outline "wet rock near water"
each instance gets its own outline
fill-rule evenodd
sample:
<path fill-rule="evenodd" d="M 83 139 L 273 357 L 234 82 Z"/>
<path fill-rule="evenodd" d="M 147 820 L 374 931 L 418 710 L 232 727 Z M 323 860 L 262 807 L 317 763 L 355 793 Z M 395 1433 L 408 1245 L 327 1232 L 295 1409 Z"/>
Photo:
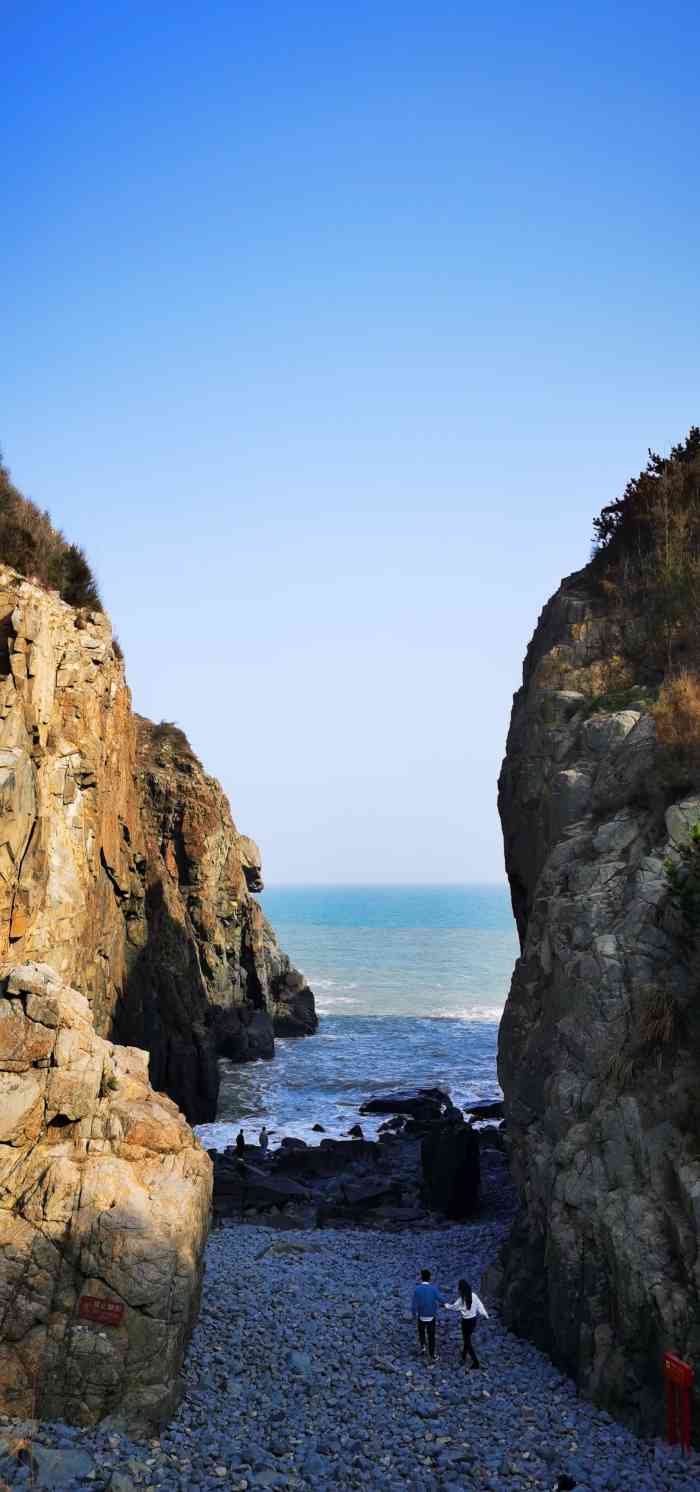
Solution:
<path fill-rule="evenodd" d="M 318 1146 L 309 1146 L 291 1136 L 281 1138 L 278 1149 L 264 1157 L 258 1146 L 246 1146 L 240 1156 L 232 1149 L 210 1153 L 214 1162 L 214 1203 L 216 1216 L 243 1219 L 272 1210 L 295 1214 L 305 1226 L 360 1222 L 387 1229 L 427 1222 L 437 1214 L 454 1220 L 472 1216 L 479 1206 L 481 1138 L 441 1090 L 429 1089 L 379 1096 L 369 1101 L 377 1113 L 402 1105 L 381 1127 L 377 1140 L 365 1139 L 360 1123 L 353 1125 L 345 1139 L 324 1137 Z"/>
<path fill-rule="evenodd" d="M 406 1115 L 414 1119 L 432 1121 L 439 1120 L 446 1112 L 454 1107 L 448 1095 L 442 1089 L 431 1088 L 427 1089 L 412 1089 L 376 1096 L 361 1105 L 360 1114 L 379 1114 Z"/>

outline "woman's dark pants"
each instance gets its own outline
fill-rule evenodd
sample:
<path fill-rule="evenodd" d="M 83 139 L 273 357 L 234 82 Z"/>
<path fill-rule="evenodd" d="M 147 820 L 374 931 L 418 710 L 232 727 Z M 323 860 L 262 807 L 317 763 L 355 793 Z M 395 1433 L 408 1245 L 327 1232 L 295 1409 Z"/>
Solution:
<path fill-rule="evenodd" d="M 476 1319 L 466 1319 L 462 1318 L 461 1322 L 463 1346 L 462 1354 L 461 1358 L 462 1362 L 466 1361 L 467 1353 L 469 1353 L 472 1365 L 479 1368 L 480 1365 L 472 1343 L 472 1337 L 476 1324 Z"/>

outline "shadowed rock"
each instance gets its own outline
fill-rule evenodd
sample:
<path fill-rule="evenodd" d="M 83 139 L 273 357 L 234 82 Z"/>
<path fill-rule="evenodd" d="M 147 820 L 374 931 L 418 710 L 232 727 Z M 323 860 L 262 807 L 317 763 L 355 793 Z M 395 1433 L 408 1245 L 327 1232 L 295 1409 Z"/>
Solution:
<path fill-rule="evenodd" d="M 421 1145 L 421 1161 L 426 1199 L 431 1209 L 444 1213 L 447 1217 L 457 1220 L 465 1219 L 474 1213 L 478 1203 L 480 1179 L 479 1142 L 476 1133 L 468 1126 L 463 1124 L 439 1127 L 423 1139 Z"/>

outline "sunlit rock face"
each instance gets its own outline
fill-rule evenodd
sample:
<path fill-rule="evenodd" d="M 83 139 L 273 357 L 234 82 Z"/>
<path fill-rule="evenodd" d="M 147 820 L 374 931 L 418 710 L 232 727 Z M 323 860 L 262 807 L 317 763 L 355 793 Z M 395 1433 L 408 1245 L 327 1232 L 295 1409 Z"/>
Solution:
<path fill-rule="evenodd" d="M 153 1083 L 171 1094 L 193 1122 L 215 1117 L 220 1055 L 237 1060 L 273 1055 L 273 1034 L 308 1034 L 316 1025 L 312 995 L 279 946 L 253 894 L 262 887 L 260 855 L 253 841 L 237 833 L 224 792 L 204 771 L 181 732 L 134 717 L 123 668 L 105 613 L 74 610 L 53 594 L 0 566 L 0 957 L 47 962 L 64 981 L 88 995 L 97 1032 L 149 1050 Z"/>
<path fill-rule="evenodd" d="M 173 1102 L 149 1086 L 147 1053 L 114 1045 L 95 1034 L 89 1001 L 44 964 L 0 967 L 0 1412 L 21 1417 L 36 1416 L 89 1426 L 107 1415 L 135 1430 L 146 1431 L 168 1417 L 177 1402 L 177 1377 L 199 1300 L 203 1253 L 211 1205 L 211 1162 Z M 106 1303 L 113 1323 L 90 1319 L 96 1303 Z"/>
<path fill-rule="evenodd" d="M 612 660 L 630 676 L 634 619 L 612 611 L 585 570 L 564 582 L 543 612 L 525 661 L 523 685 L 515 697 L 499 793 L 507 866 L 522 946 L 500 1031 L 499 1064 L 520 1214 L 503 1258 L 502 1295 L 506 1321 L 550 1351 L 586 1393 L 647 1434 L 662 1429 L 661 1352 L 669 1348 L 692 1361 L 700 1358 L 700 1104 L 700 1002 L 697 996 L 697 955 L 671 899 L 664 864 L 700 820 L 700 799 L 688 794 L 678 801 L 663 780 L 652 715 L 628 687 L 625 708 L 595 707 Z"/>

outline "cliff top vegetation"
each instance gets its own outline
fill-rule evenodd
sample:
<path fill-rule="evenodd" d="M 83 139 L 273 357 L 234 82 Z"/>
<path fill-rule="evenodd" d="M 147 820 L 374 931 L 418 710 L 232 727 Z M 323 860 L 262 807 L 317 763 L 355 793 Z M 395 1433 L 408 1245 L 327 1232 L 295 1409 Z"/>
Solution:
<path fill-rule="evenodd" d="M 678 788 L 700 784 L 700 426 L 692 426 L 684 442 L 675 445 L 666 458 L 651 450 L 646 468 L 628 484 L 622 497 L 603 508 L 593 525 L 595 534 L 592 572 L 609 600 L 631 620 L 626 630 L 626 648 L 638 683 L 652 685 L 652 705 L 667 783 Z"/>
<path fill-rule="evenodd" d="M 692 426 L 685 441 L 674 446 L 667 457 L 651 451 L 646 468 L 628 483 L 623 496 L 605 507 L 594 521 L 593 574 L 607 595 L 640 621 L 638 645 L 640 668 L 646 679 L 658 683 L 683 666 L 700 670 L 700 426 Z"/>
<path fill-rule="evenodd" d="M 0 460 L 0 560 L 46 588 L 57 591 L 63 600 L 73 606 L 103 610 L 96 580 L 82 548 L 68 541 L 59 529 L 54 526 L 47 511 L 43 511 L 15 487 L 4 464 Z"/>

